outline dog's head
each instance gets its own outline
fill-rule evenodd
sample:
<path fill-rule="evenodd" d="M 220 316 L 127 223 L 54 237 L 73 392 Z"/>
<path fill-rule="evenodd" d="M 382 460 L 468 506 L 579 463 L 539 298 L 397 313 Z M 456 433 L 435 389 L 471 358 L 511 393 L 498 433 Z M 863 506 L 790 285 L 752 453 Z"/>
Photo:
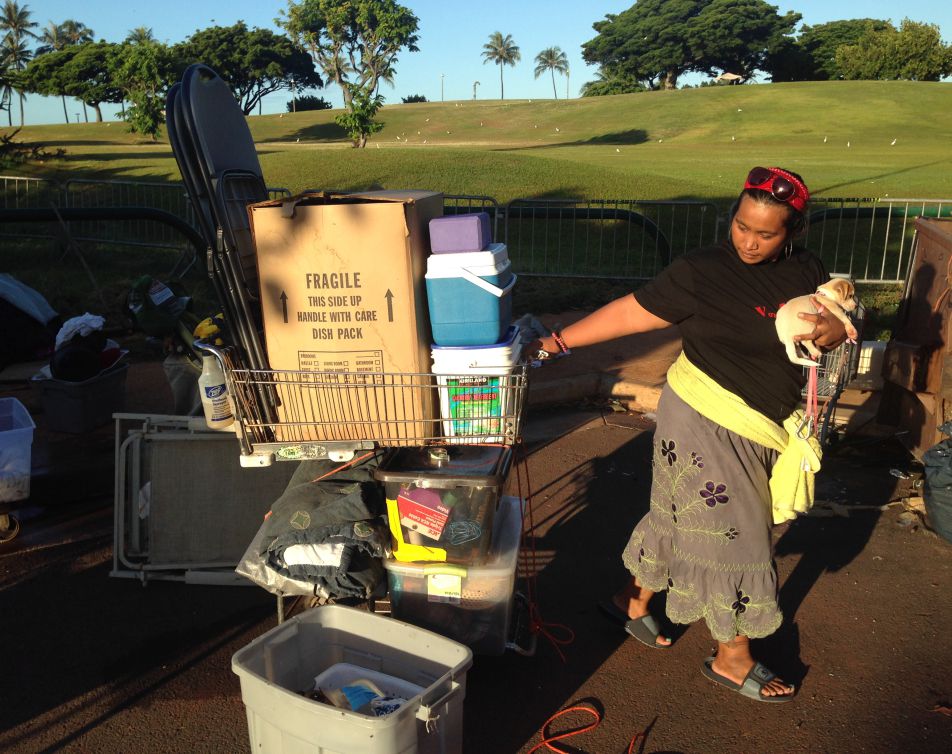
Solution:
<path fill-rule="evenodd" d="M 848 280 L 841 278 L 834 278 L 824 284 L 819 286 L 816 291 L 817 295 L 833 300 L 845 311 L 851 311 L 856 308 L 855 291 L 853 284 Z"/>

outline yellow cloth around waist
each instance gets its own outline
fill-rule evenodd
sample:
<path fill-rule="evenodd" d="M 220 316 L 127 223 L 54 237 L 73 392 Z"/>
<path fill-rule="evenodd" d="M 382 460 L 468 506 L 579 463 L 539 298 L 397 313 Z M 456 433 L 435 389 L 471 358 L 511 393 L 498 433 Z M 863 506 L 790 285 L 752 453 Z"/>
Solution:
<path fill-rule="evenodd" d="M 796 410 L 779 425 L 751 407 L 740 397 L 724 388 L 690 362 L 683 351 L 667 372 L 667 381 L 676 394 L 701 415 L 723 427 L 751 441 L 777 451 L 779 455 L 772 469 L 769 484 L 773 520 L 775 524 L 795 518 L 798 513 L 805 513 L 812 507 L 814 494 L 814 476 L 820 470 L 822 451 L 818 441 L 811 435 L 805 439 L 799 436 L 797 431 L 805 416 L 801 410 Z"/>

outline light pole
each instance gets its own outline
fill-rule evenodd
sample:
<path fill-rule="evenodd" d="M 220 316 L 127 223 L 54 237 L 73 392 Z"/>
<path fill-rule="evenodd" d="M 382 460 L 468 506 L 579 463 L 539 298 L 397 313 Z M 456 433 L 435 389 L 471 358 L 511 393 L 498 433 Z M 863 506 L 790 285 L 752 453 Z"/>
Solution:
<path fill-rule="evenodd" d="M 477 88 L 480 84 L 480 82 L 478 81 L 474 81 L 473 86 L 473 97 L 474 101 L 475 101 L 477 97 L 476 92 Z"/>
<path fill-rule="evenodd" d="M 444 100 L 444 82 L 445 74 L 441 74 L 441 102 L 445 101 Z"/>

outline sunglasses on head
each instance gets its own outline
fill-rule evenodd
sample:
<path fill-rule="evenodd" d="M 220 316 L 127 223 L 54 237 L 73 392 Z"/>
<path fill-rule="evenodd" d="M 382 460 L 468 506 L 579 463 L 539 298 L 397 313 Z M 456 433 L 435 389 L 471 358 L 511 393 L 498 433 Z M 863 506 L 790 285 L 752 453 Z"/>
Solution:
<path fill-rule="evenodd" d="M 773 168 L 755 167 L 749 173 L 744 186 L 745 190 L 750 189 L 757 189 L 767 191 L 778 201 L 789 204 L 798 211 L 802 212 L 809 198 L 806 188 L 802 183 L 796 182 L 779 171 Z"/>

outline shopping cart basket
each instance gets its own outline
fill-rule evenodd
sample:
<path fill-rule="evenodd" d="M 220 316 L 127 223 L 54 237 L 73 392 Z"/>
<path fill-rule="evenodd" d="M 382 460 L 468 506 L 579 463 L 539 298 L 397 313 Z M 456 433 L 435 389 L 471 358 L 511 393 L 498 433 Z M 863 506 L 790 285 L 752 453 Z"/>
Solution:
<path fill-rule="evenodd" d="M 233 404 L 243 466 L 268 466 L 275 460 L 306 460 L 328 458 L 337 461 L 348 461 L 358 450 L 379 447 L 406 447 L 436 444 L 513 444 L 519 439 L 528 385 L 527 364 L 500 368 L 498 375 L 305 371 L 250 369 L 235 364 L 231 347 L 218 347 L 199 341 L 196 346 L 215 355 L 221 362 Z M 261 409 L 261 394 L 272 396 L 275 417 Z"/>
<path fill-rule="evenodd" d="M 860 303 L 850 315 L 851 320 L 856 328 L 858 335 L 856 343 L 846 342 L 826 353 L 820 358 L 817 370 L 817 398 L 821 406 L 818 422 L 817 433 L 821 445 L 826 446 L 829 442 L 837 403 L 846 385 L 854 379 L 857 373 L 861 348 L 863 325 L 865 317 L 865 308 Z M 806 387 L 802 396 L 806 398 Z"/>

